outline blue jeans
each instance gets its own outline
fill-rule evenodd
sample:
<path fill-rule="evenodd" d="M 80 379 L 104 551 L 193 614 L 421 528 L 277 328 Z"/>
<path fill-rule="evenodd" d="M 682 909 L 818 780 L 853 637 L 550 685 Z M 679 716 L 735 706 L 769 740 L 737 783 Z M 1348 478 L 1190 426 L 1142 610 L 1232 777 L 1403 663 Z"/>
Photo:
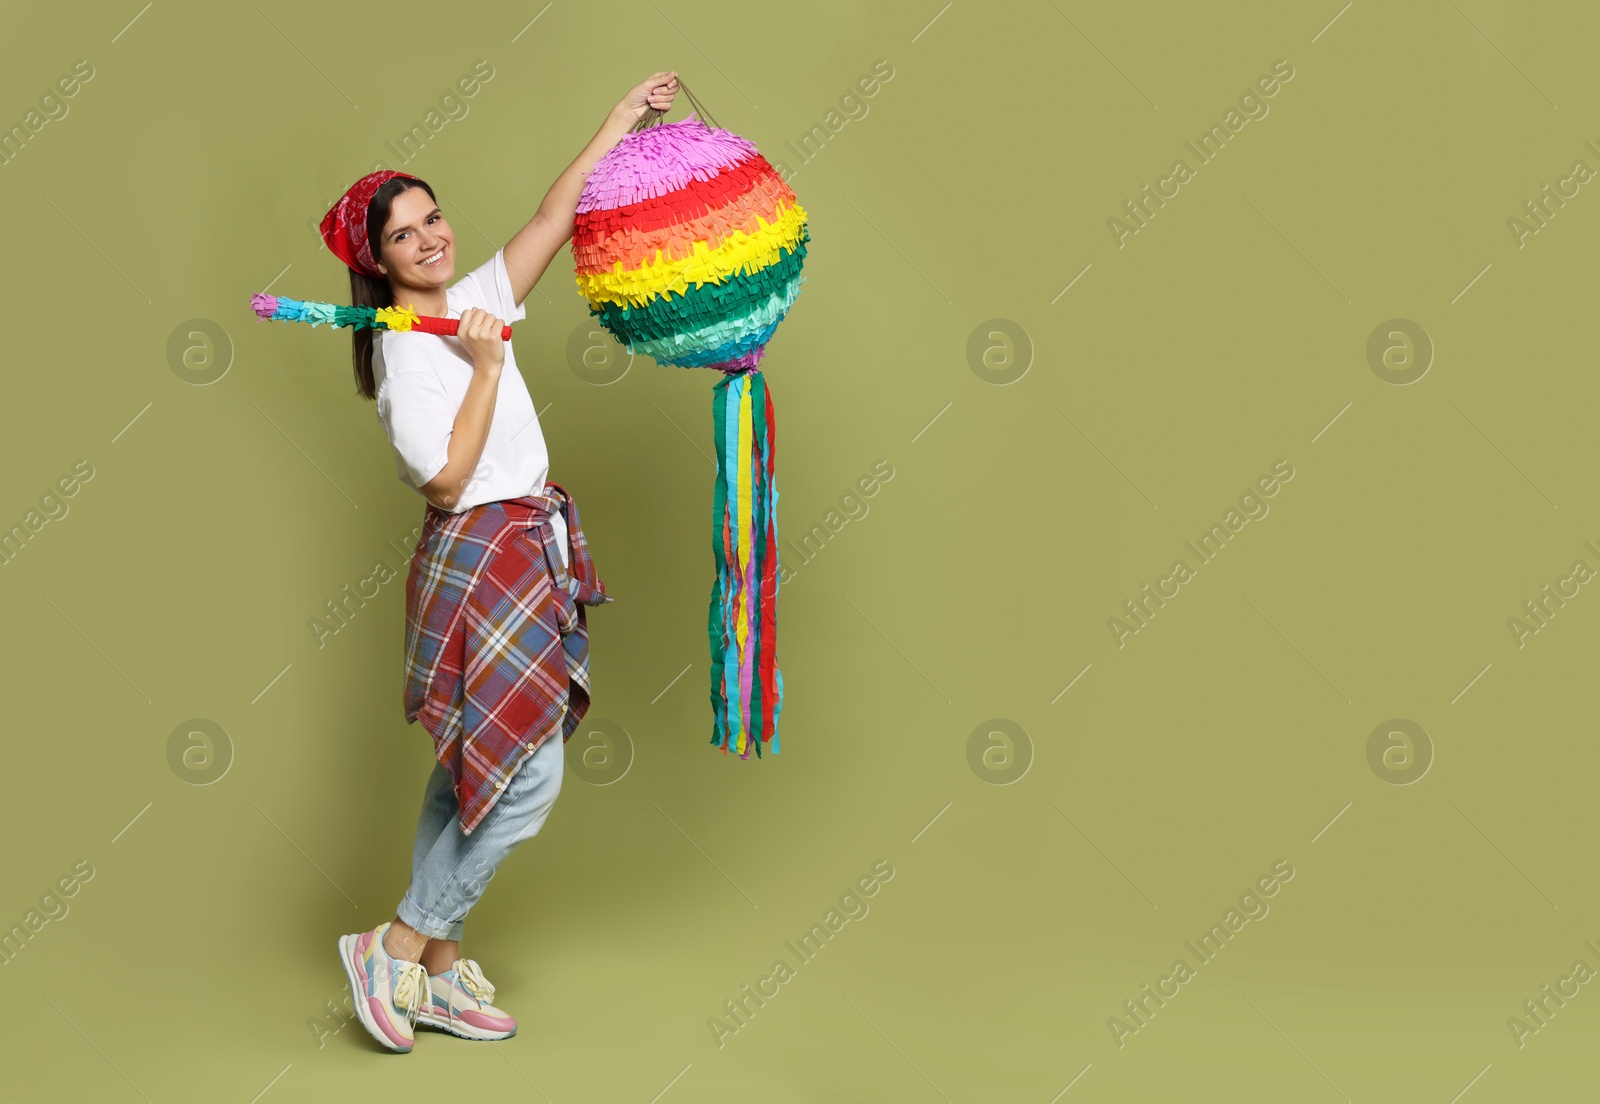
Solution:
<path fill-rule="evenodd" d="M 523 762 L 492 809 L 469 836 L 460 831 L 459 808 L 449 772 L 436 761 L 425 791 L 414 847 L 412 884 L 396 909 L 399 919 L 430 938 L 460 941 L 467 912 L 478 901 L 501 862 L 518 842 L 532 837 L 541 829 L 559 795 L 564 773 L 563 737 L 559 730 L 553 733 Z"/>

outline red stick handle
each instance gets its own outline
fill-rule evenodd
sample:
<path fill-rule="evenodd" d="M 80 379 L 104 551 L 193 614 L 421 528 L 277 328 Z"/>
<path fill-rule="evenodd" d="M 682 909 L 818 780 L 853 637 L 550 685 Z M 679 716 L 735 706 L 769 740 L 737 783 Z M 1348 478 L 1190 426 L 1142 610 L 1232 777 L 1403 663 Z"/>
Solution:
<path fill-rule="evenodd" d="M 459 329 L 459 320 L 429 316 L 418 316 L 412 329 L 423 332 L 443 336 L 456 336 Z M 502 339 L 510 342 L 512 335 L 512 328 L 508 325 L 502 325 Z"/>

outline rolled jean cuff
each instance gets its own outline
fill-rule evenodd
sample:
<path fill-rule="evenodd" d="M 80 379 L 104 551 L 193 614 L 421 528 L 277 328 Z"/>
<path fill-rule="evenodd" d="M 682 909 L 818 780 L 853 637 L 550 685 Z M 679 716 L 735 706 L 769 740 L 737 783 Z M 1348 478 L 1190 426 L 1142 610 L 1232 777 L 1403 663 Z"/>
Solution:
<path fill-rule="evenodd" d="M 418 932 L 429 938 L 457 942 L 461 940 L 464 930 L 464 921 L 451 921 L 429 914 L 417 906 L 408 892 L 402 899 L 397 909 L 397 914 L 400 919 Z"/>

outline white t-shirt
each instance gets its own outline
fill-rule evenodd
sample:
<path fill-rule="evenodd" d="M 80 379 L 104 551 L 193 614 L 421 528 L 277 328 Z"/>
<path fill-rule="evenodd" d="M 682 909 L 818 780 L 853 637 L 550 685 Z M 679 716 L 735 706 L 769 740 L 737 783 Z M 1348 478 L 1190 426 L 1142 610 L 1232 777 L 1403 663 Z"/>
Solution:
<path fill-rule="evenodd" d="M 380 330 L 373 346 L 373 369 L 376 392 L 376 414 L 390 442 L 401 482 L 418 491 L 446 466 L 454 422 L 473 376 L 473 361 L 459 338 L 420 333 Z M 477 467 L 452 512 L 458 513 L 484 503 L 544 492 L 549 466 L 547 448 L 531 397 L 515 359 L 512 343 L 507 342 L 490 429 Z M 462 276 L 446 290 L 447 318 L 459 319 L 467 307 L 481 308 L 508 324 L 526 318 L 525 305 L 515 302 L 502 250 L 478 268 Z M 551 520 L 564 563 L 569 559 L 565 521 L 558 512 Z"/>

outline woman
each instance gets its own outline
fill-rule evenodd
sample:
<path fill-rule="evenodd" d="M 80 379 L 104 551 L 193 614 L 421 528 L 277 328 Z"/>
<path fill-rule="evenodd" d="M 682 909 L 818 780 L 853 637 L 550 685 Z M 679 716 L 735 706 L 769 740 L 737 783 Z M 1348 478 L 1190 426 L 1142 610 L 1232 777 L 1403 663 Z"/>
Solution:
<path fill-rule="evenodd" d="M 660 72 L 639 83 L 614 107 L 592 140 L 556 180 L 530 220 L 492 259 L 452 284 L 457 243 L 429 184 L 390 169 L 361 178 L 323 218 L 323 240 L 349 267 L 353 303 L 369 306 L 410 305 L 419 315 L 460 318 L 457 337 L 355 328 L 353 358 L 358 392 L 371 400 L 392 446 L 400 479 L 428 500 L 407 583 L 404 708 L 407 722 L 422 721 L 434 740 L 436 762 L 426 788 L 413 851 L 412 882 L 391 921 L 338 941 L 359 1018 L 380 1044 L 400 1053 L 411 1051 L 417 1023 L 471 1039 L 502 1039 L 516 1032 L 516 1019 L 492 1005 L 494 990 L 475 961 L 459 957 L 463 920 L 512 846 L 538 833 L 560 792 L 564 746 L 590 704 L 585 606 L 610 602 L 588 553 L 576 506 L 564 488 L 548 481 L 548 456 L 534 407 L 501 326 L 526 316 L 523 301 L 573 230 L 577 204 L 588 173 L 647 110 L 668 111 L 678 88 L 675 72 Z"/>

